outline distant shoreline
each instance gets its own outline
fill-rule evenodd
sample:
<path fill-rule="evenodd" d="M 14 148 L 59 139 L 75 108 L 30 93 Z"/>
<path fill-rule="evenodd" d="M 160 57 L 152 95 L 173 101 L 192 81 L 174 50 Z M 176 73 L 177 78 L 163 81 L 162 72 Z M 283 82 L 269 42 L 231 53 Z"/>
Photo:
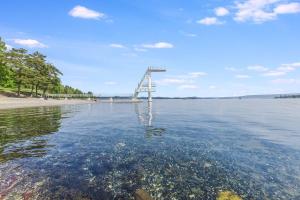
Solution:
<path fill-rule="evenodd" d="M 21 108 L 33 107 L 52 106 L 68 105 L 83 104 L 90 104 L 95 102 L 91 100 L 69 99 L 65 100 L 66 99 L 60 100 L 54 99 L 50 99 L 46 100 L 42 98 L 24 98 L 6 97 L 0 96 L 0 110 L 8 109 Z"/>
<path fill-rule="evenodd" d="M 50 98 L 46 100 L 44 98 L 20 97 L 22 98 L 14 97 L 10 97 L 3 95 L 2 96 L 0 92 L 0 110 L 8 109 L 21 108 L 33 107 L 50 106 L 71 105 L 80 104 L 89 104 L 94 103 L 96 102 L 92 100 L 82 99 L 50 99 Z M 280 95 L 282 96 L 276 95 L 253 95 L 238 97 L 153 97 L 153 99 L 161 100 L 166 99 L 170 99 L 193 100 L 201 100 L 226 99 L 289 99 L 291 98 L 300 99 L 298 94 L 296 95 Z M 147 99 L 146 97 L 141 97 L 140 99 L 142 100 Z M 107 102 L 105 101 L 101 100 L 99 101 L 102 102 Z"/>

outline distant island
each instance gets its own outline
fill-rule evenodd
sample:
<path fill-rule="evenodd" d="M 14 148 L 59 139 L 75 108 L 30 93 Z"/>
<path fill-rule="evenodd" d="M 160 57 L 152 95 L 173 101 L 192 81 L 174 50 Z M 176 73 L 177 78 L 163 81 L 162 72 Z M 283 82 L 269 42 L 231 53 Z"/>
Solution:
<path fill-rule="evenodd" d="M 179 99 L 186 100 L 191 99 L 189 100 L 196 99 L 235 99 L 271 99 L 290 98 L 300 98 L 300 94 L 296 93 L 298 94 L 276 94 L 258 95 L 249 95 L 241 96 L 223 97 L 200 97 L 196 96 L 188 97 L 166 97 L 158 96 L 152 98 L 154 99 Z M 112 98 L 119 99 L 127 99 L 131 97 L 129 96 L 112 96 Z M 139 99 L 146 99 L 149 97 L 139 97 Z M 107 97 L 103 97 L 104 98 L 108 98 Z M 101 99 L 102 97 L 100 96 Z"/>
<path fill-rule="evenodd" d="M 195 96 L 191 97 L 153 97 L 153 99 L 272 99 L 289 98 L 300 98 L 300 93 L 294 93 L 292 94 L 275 94 L 257 95 L 249 95 L 241 96 L 223 97 L 199 97 Z M 143 98 L 145 97 L 140 97 Z"/>

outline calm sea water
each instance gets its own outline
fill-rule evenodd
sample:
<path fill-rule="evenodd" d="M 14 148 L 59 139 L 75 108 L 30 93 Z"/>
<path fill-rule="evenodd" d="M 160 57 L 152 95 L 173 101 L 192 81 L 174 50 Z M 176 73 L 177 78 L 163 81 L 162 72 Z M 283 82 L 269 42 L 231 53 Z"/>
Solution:
<path fill-rule="evenodd" d="M 86 105 L 17 109 L 0 111 L 0 199 L 133 199 L 133 193 L 138 189 L 143 189 L 155 199 L 216 199 L 221 191 L 229 191 L 238 195 L 244 199 L 300 199 L 300 100 L 271 99 L 269 100 L 155 100 L 151 105 L 146 102 L 139 104 L 115 104 L 101 103 Z"/>

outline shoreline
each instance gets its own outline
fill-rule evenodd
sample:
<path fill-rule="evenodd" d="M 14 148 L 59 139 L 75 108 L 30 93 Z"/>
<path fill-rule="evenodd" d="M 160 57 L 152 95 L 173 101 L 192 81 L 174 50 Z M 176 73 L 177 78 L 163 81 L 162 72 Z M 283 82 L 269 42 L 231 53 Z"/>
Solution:
<path fill-rule="evenodd" d="M 24 98 L 6 97 L 0 96 L 0 110 L 10 109 L 21 108 L 33 107 L 52 106 L 70 105 L 83 104 L 91 104 L 96 102 L 92 100 L 70 99 L 66 99 L 68 100 L 63 99 L 63 100 L 54 99 L 50 99 L 46 100 L 42 98 L 29 98 L 31 97 Z"/>

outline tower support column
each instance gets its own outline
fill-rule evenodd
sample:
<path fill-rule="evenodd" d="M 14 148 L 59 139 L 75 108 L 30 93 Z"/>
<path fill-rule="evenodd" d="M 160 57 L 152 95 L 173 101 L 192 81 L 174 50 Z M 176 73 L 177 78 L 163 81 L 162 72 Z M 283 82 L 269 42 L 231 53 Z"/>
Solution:
<path fill-rule="evenodd" d="M 149 72 L 148 75 L 148 102 L 152 102 L 152 83 L 151 72 Z"/>

